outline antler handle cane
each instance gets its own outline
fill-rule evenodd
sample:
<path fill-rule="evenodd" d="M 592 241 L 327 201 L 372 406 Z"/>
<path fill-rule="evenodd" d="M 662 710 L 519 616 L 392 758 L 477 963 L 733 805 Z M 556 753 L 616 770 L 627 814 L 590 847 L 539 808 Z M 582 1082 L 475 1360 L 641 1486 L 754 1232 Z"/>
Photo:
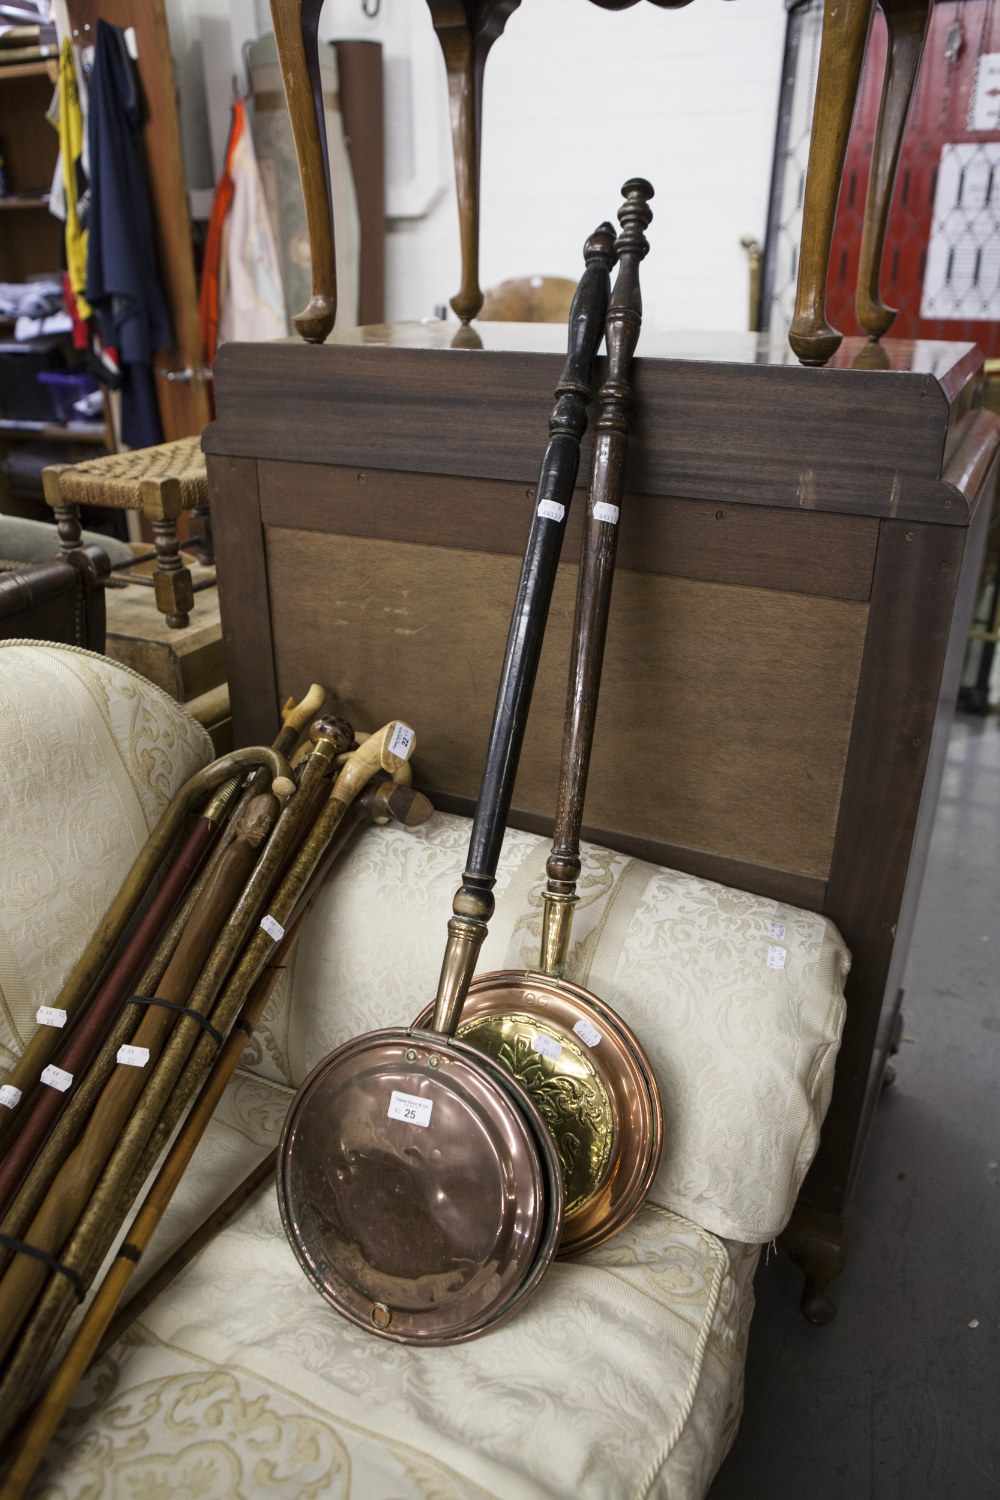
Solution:
<path fill-rule="evenodd" d="M 552 853 L 547 862 L 548 884 L 543 896 L 542 972 L 561 978 L 565 966 L 580 866 L 579 841 L 598 698 L 617 545 L 619 517 L 623 494 L 631 406 L 629 373 L 643 318 L 638 269 L 649 248 L 644 232 L 653 217 L 647 201 L 654 195 L 651 185 L 639 177 L 625 183 L 618 216 L 622 231 L 616 242 L 619 270 L 608 308 L 606 323 L 608 373 L 600 391 L 593 452 L 587 526 L 580 566 L 567 699 L 566 722 Z"/>

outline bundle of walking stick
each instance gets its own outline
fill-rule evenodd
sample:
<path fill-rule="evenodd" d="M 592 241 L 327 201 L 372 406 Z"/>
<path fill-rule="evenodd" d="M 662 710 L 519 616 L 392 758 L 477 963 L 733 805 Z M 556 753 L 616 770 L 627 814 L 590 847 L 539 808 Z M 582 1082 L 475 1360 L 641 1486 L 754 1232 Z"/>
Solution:
<path fill-rule="evenodd" d="M 431 805 L 409 785 L 414 731 L 398 720 L 369 736 L 357 735 L 344 719 L 317 716 L 326 694 L 315 685 L 299 705 L 288 701 L 274 746 L 234 751 L 190 778 L 171 802 L 88 947 L 52 1004 L 38 1010 L 39 1027 L 0 1092 L 0 1440 L 20 1426 L 20 1440 L 0 1493 L 7 1500 L 22 1494 L 156 1227 L 291 953 L 310 905 L 331 866 L 365 822 L 421 823 Z M 22 1419 L 67 1324 L 91 1286 L 131 1209 L 189 1107 L 160 1170 L 44 1394 L 26 1424 Z M 293 753 L 310 720 L 308 740 Z"/>

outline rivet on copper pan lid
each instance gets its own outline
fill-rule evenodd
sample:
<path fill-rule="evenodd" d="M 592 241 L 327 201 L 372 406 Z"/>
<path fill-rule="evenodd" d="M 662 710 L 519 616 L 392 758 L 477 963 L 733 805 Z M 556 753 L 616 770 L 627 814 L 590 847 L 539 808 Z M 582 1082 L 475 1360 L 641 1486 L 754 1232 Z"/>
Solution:
<path fill-rule="evenodd" d="M 414 1048 L 408 1048 L 405 1052 L 405 1060 L 409 1062 L 413 1062 L 417 1060 L 418 1054 Z"/>
<path fill-rule="evenodd" d="M 428 1063 L 431 1068 L 437 1068 L 440 1064 L 440 1058 L 436 1055 L 431 1054 L 428 1059 Z"/>
<path fill-rule="evenodd" d="M 383 1330 L 387 1329 L 390 1325 L 392 1320 L 392 1313 L 386 1304 L 382 1303 L 377 1303 L 372 1306 L 370 1315 L 370 1319 L 374 1327 Z"/>

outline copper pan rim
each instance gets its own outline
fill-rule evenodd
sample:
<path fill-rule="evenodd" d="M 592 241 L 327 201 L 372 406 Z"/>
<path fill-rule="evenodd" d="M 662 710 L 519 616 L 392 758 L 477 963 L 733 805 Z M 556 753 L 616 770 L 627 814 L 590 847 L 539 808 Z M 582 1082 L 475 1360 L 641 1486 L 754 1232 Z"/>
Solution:
<path fill-rule="evenodd" d="M 297 1092 L 282 1130 L 277 1159 L 277 1191 L 283 1227 L 302 1270 L 323 1299 L 353 1324 L 390 1341 L 431 1347 L 466 1341 L 493 1329 L 514 1313 L 537 1288 L 558 1247 L 563 1202 L 561 1174 L 554 1146 L 529 1094 L 474 1048 L 436 1034 L 399 1028 L 355 1038 L 321 1061 Z M 399 1095 L 426 1123 L 391 1114 Z"/>

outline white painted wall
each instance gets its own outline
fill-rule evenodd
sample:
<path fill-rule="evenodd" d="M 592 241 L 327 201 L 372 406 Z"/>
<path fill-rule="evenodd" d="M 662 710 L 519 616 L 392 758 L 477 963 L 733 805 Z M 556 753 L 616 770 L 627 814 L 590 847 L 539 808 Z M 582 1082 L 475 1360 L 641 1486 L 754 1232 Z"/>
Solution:
<path fill-rule="evenodd" d="M 578 0 L 525 0 L 492 50 L 486 67 L 482 177 L 482 285 L 527 272 L 577 276 L 583 239 L 601 218 L 615 215 L 621 183 L 631 175 L 646 175 L 656 189 L 650 253 L 643 272 L 645 320 L 662 329 L 733 329 L 747 326 L 748 262 L 739 241 L 748 232 L 763 242 L 786 19 L 784 0 L 700 0 L 677 12 L 642 4 L 616 14 Z M 458 288 L 457 212 L 451 184 L 443 199 L 420 224 L 395 225 L 389 244 L 389 314 L 393 319 L 427 315 Z M 440 64 L 440 98 L 444 99 L 444 68 Z"/>
<path fill-rule="evenodd" d="M 733 329 L 747 326 L 748 268 L 741 235 L 764 235 L 786 17 L 784 0 L 699 0 L 674 12 L 643 3 L 613 13 L 581 0 L 523 0 L 487 62 L 483 129 L 481 284 L 529 273 L 578 276 L 583 239 L 601 219 L 614 216 L 626 177 L 646 175 L 657 190 L 643 281 L 646 324 L 664 329 Z M 374 21 L 364 18 L 360 0 L 326 0 L 322 34 L 377 38 L 385 48 L 390 221 L 387 251 L 387 314 L 392 320 L 427 317 L 456 291 L 459 279 L 457 213 L 452 176 L 444 67 L 426 8 L 419 0 L 384 0 Z M 245 33 L 268 25 L 266 0 L 171 0 L 191 37 L 198 31 L 205 73 L 211 79 L 207 117 L 218 115 Z"/>

